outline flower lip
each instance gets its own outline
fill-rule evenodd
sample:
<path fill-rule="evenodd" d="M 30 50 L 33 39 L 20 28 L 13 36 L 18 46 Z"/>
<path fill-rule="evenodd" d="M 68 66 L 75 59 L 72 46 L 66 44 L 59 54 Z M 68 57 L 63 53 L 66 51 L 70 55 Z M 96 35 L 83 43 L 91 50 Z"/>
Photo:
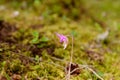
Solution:
<path fill-rule="evenodd" d="M 61 43 L 65 41 L 68 41 L 68 38 L 65 36 L 61 34 L 57 33 L 56 34 L 58 37 Z"/>

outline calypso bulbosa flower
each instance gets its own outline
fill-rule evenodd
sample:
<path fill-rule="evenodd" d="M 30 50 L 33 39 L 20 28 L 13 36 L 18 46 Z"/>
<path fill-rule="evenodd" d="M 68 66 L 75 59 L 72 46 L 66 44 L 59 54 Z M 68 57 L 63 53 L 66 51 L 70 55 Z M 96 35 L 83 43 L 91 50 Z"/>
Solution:
<path fill-rule="evenodd" d="M 68 40 L 67 36 L 66 36 L 62 34 L 56 33 L 56 34 L 60 41 L 60 43 L 63 43 L 63 45 L 64 48 L 65 50 L 68 44 Z"/>

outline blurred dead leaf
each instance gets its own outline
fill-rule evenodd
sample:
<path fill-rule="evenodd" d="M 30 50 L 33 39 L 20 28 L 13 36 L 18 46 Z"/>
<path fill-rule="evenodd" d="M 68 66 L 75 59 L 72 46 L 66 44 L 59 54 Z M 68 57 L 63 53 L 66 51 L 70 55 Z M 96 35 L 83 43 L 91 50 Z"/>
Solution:
<path fill-rule="evenodd" d="M 21 80 L 21 76 L 17 74 L 13 74 L 12 79 L 15 80 Z"/>

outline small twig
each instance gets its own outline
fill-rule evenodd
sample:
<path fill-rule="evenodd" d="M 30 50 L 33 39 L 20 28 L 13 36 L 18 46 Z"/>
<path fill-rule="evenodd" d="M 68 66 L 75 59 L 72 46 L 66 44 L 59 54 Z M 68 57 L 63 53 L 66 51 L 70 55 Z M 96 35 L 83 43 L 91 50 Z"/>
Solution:
<path fill-rule="evenodd" d="M 102 77 L 97 74 L 94 70 L 87 66 L 82 65 L 78 65 L 88 69 L 90 71 L 98 77 L 99 79 L 104 80 Z"/>
<path fill-rule="evenodd" d="M 64 69 L 64 67 L 58 64 L 51 62 L 49 63 L 57 66 L 63 69 Z"/>
<path fill-rule="evenodd" d="M 29 57 L 22 54 L 18 53 L 18 55 L 23 57 L 27 59 L 33 63 L 36 63 L 34 58 L 33 57 Z"/>
<path fill-rule="evenodd" d="M 71 74 L 75 71 L 80 69 L 81 68 L 76 68 L 69 73 Z"/>
<path fill-rule="evenodd" d="M 101 76 L 100 76 L 92 69 L 88 67 L 86 67 L 86 68 L 95 74 L 99 79 L 104 80 Z"/>
<path fill-rule="evenodd" d="M 67 64 L 68 61 L 58 58 L 51 56 L 50 57 L 50 58 L 61 62 L 66 62 Z"/>
<path fill-rule="evenodd" d="M 21 56 L 24 60 L 24 58 L 32 62 L 32 63 L 36 63 L 35 58 L 26 56 L 25 55 L 20 53 L 21 52 L 17 53 L 14 53 L 13 51 L 13 54 L 18 55 L 19 55 L 19 59 Z"/>

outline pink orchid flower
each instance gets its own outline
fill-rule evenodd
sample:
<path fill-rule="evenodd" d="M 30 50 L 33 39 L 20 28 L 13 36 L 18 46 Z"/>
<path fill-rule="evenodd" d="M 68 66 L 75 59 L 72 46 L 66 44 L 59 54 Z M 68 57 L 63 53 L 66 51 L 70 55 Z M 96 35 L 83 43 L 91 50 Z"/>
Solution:
<path fill-rule="evenodd" d="M 65 50 L 68 44 L 68 40 L 67 36 L 66 36 L 62 34 L 56 33 L 56 34 L 60 41 L 60 43 L 63 43 L 63 45 L 64 48 Z"/>

